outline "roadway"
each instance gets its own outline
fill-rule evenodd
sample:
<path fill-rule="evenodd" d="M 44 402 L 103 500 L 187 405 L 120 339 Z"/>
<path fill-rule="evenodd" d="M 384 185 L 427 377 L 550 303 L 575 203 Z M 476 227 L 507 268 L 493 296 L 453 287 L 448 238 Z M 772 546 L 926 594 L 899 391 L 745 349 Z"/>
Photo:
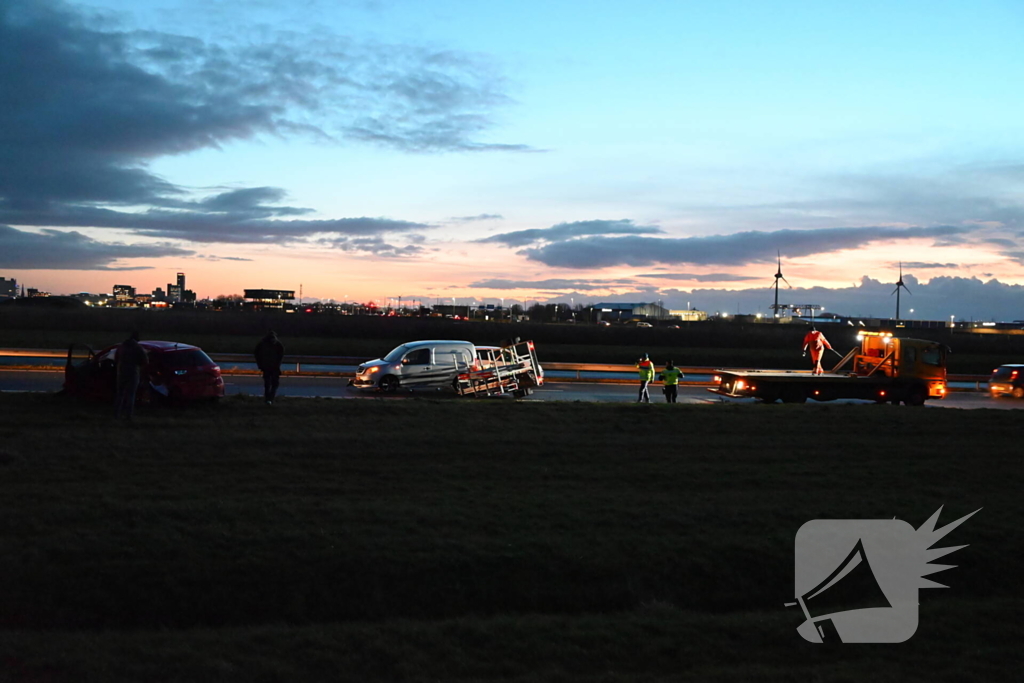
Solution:
<path fill-rule="evenodd" d="M 458 398 L 449 390 L 427 390 L 401 391 L 392 396 L 373 391 L 358 390 L 347 386 L 348 378 L 333 376 L 284 376 L 278 394 L 282 397 L 319 397 L 349 399 L 381 398 L 400 399 L 413 397 L 447 399 Z M 606 384 L 579 382 L 548 382 L 527 401 L 631 402 L 636 400 L 637 390 L 636 384 Z M 0 370 L 0 391 L 56 392 L 61 389 L 64 373 L 51 370 Z M 946 399 L 939 401 L 928 401 L 927 406 L 966 409 L 988 408 L 999 409 L 1024 409 L 1024 401 L 1007 398 L 993 399 L 985 391 L 958 391 L 949 393 Z M 700 386 L 681 386 L 679 390 L 679 403 L 700 404 L 729 403 L 755 403 L 753 399 L 738 400 L 724 399 L 710 393 Z M 257 375 L 225 375 L 226 394 L 242 394 L 263 395 L 262 379 Z M 654 403 L 664 403 L 660 385 L 654 385 L 651 392 Z M 833 403 L 867 403 L 862 401 L 837 401 Z"/>

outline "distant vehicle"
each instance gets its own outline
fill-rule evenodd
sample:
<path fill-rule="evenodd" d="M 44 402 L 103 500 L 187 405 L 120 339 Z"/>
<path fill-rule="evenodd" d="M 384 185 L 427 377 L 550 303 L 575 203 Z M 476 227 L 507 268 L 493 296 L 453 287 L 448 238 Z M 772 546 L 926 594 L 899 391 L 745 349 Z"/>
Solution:
<path fill-rule="evenodd" d="M 707 390 L 731 398 L 756 398 L 767 404 L 781 399 L 784 403 L 804 403 L 809 398 L 819 401 L 851 398 L 920 406 L 929 398 L 942 399 L 946 394 L 946 363 L 947 347 L 934 341 L 892 337 L 891 333 L 862 331 L 858 336 L 861 345 L 851 350 L 832 370 L 821 375 L 814 375 L 808 370 L 715 370 L 718 386 Z M 840 369 L 852 360 L 852 366 L 848 372 L 840 374 Z"/>
<path fill-rule="evenodd" d="M 611 325 L 610 322 L 604 320 L 600 320 L 595 323 L 599 326 L 607 327 Z"/>
<path fill-rule="evenodd" d="M 153 402 L 162 398 L 177 401 L 181 400 L 216 399 L 223 397 L 225 389 L 219 366 L 199 347 L 178 342 L 142 340 L 138 343 L 147 353 L 148 363 L 141 376 L 142 381 L 137 395 L 139 402 Z M 120 345 L 110 346 L 96 353 L 86 345 L 76 343 L 69 346 L 65 371 L 64 392 L 73 396 L 113 402 L 116 391 L 116 355 Z"/>
<path fill-rule="evenodd" d="M 458 375 L 472 367 L 476 358 L 476 350 L 472 342 L 453 340 L 424 340 L 405 343 L 397 347 L 382 358 L 365 362 L 357 368 L 356 375 L 350 384 L 358 388 L 377 388 L 388 393 L 394 393 L 400 387 L 414 388 L 455 387 Z"/>
<path fill-rule="evenodd" d="M 639 322 L 635 325 L 639 328 L 652 328 L 653 326 L 652 324 L 645 322 Z"/>
<path fill-rule="evenodd" d="M 989 381 L 989 391 L 992 397 L 1011 395 L 1016 398 L 1024 398 L 1024 365 L 1018 364 L 1006 364 L 994 369 Z"/>
<path fill-rule="evenodd" d="M 670 325 L 669 324 L 668 329 L 680 329 L 680 326 L 678 325 Z"/>

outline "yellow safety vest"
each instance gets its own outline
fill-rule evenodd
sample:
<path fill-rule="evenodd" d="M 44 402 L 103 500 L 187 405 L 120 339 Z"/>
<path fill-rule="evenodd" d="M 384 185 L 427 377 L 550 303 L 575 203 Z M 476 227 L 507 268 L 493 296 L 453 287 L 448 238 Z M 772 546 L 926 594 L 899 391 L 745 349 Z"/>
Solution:
<path fill-rule="evenodd" d="M 674 367 L 670 369 L 666 368 L 662 373 L 664 380 L 664 384 L 670 386 L 678 384 L 679 380 L 683 373 L 677 368 Z"/>

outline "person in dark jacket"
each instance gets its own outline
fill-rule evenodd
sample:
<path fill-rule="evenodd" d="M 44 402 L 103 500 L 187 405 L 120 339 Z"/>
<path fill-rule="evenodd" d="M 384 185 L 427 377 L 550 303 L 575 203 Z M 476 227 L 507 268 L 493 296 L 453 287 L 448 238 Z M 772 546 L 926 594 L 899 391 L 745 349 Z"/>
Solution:
<path fill-rule="evenodd" d="M 149 361 L 145 350 L 139 345 L 139 336 L 137 332 L 133 332 L 119 347 L 116 354 L 116 384 L 115 417 L 119 418 L 124 414 L 128 419 L 132 419 L 137 392 L 143 370 Z"/>
<path fill-rule="evenodd" d="M 659 377 L 664 383 L 663 388 L 667 403 L 676 403 L 678 394 L 678 385 L 680 378 L 684 376 L 682 372 L 674 366 L 673 361 L 669 360 L 664 370 Z"/>
<path fill-rule="evenodd" d="M 274 331 L 270 330 L 266 336 L 257 344 L 254 352 L 256 363 L 263 375 L 265 392 L 265 402 L 270 406 L 276 398 L 284 353 L 284 347 Z"/>

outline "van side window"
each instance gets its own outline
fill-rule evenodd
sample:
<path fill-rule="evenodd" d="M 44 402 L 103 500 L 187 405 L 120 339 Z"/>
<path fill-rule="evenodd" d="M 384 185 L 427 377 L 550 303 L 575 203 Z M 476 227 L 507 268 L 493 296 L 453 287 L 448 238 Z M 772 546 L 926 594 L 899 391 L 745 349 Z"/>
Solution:
<path fill-rule="evenodd" d="M 431 362 L 431 350 L 428 348 L 422 348 L 408 353 L 402 361 L 403 365 L 429 365 Z"/>
<path fill-rule="evenodd" d="M 936 366 L 941 365 L 941 355 L 939 347 L 928 347 L 922 351 L 922 362 L 927 364 Z"/>

